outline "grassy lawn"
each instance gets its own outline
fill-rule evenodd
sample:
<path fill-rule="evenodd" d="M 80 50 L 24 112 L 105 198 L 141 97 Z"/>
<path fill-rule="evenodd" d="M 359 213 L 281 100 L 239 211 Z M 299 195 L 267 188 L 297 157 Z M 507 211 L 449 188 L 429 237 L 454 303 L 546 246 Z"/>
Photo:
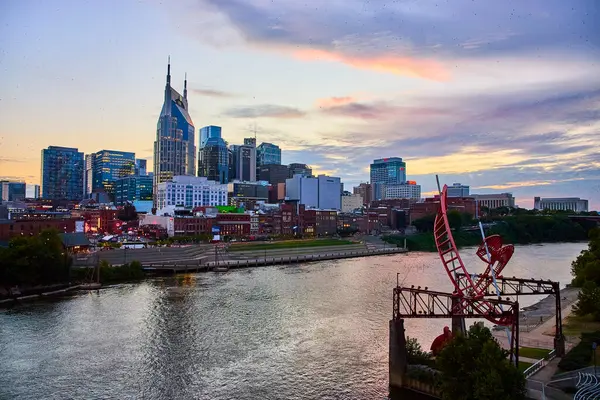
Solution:
<path fill-rule="evenodd" d="M 518 366 L 518 370 L 521 372 L 523 372 L 533 364 L 527 362 L 519 361 Z"/>
<path fill-rule="evenodd" d="M 564 335 L 569 336 L 574 336 L 579 337 L 583 333 L 588 333 L 593 332 L 600 331 L 600 322 L 594 321 L 591 315 L 582 317 L 571 315 L 566 319 L 566 321 L 563 325 L 563 331 Z"/>
<path fill-rule="evenodd" d="M 230 251 L 240 251 L 267 250 L 271 250 L 291 248 L 304 248 L 315 247 L 332 246 L 358 244 L 349 240 L 331 239 L 314 239 L 312 240 L 295 240 L 264 243 L 266 242 L 256 243 L 239 243 L 231 244 L 228 249 Z"/>
<path fill-rule="evenodd" d="M 519 350 L 519 356 L 535 359 L 541 359 L 543 358 L 550 353 L 551 350 L 547 349 L 534 348 L 528 347 L 520 347 Z"/>

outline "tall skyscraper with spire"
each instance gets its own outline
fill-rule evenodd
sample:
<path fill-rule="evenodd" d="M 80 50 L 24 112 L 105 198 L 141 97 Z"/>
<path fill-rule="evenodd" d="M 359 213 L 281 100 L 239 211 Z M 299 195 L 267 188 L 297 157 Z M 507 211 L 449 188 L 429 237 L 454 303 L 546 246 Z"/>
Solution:
<path fill-rule="evenodd" d="M 196 163 L 195 130 L 194 125 L 188 111 L 187 90 L 187 75 L 185 78 L 183 96 L 171 87 L 170 62 L 169 57 L 164 98 L 164 102 L 157 125 L 156 140 L 154 144 L 154 203 L 156 207 L 156 192 L 159 183 L 171 180 L 173 176 L 184 175 L 195 175 Z"/>

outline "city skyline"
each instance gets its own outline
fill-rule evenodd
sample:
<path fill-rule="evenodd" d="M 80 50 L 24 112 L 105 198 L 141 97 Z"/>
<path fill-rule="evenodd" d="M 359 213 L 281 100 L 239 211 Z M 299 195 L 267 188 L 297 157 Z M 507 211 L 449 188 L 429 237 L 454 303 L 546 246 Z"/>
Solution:
<path fill-rule="evenodd" d="M 180 87 L 187 71 L 191 116 L 197 126 L 220 125 L 229 143 L 242 143 L 244 137 L 252 136 L 251 124 L 257 123 L 259 141 L 280 145 L 284 164 L 296 162 L 310 164 L 317 174 L 340 176 L 348 188 L 369 180 L 369 165 L 375 158 L 402 157 L 412 178 L 422 185 L 424 196 L 436 191 L 434 173 L 445 183 L 460 182 L 471 186 L 473 192 L 513 192 L 520 206 L 533 207 L 533 196 L 589 198 L 591 210 L 600 208 L 600 161 L 594 140 L 600 127 L 599 38 L 592 33 L 598 29 L 599 11 L 593 1 L 536 1 L 521 3 L 452 2 L 452 6 L 422 1 L 377 5 L 355 1 L 333 1 L 317 7 L 287 2 L 219 0 L 170 4 L 121 2 L 82 4 L 78 2 L 10 2 L 2 18 L 4 79 L 0 83 L 3 107 L 0 140 L 0 178 L 40 184 L 40 150 L 49 146 L 74 147 L 87 154 L 106 148 L 132 152 L 150 161 L 161 106 L 166 60 L 170 54 L 174 86 Z M 65 124 L 65 110 L 71 110 L 69 124 Z"/>

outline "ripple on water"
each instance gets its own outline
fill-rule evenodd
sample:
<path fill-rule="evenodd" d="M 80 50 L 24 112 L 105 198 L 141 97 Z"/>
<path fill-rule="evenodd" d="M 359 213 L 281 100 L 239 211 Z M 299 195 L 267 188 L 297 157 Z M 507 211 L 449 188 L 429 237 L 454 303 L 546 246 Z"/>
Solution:
<path fill-rule="evenodd" d="M 192 274 L 182 280 L 159 278 L 136 284 L 120 285 L 55 301 L 33 303 L 0 312 L 0 398 L 37 399 L 275 399 L 382 399 L 387 397 L 388 322 L 392 312 L 391 297 L 397 274 L 406 283 L 449 291 L 448 280 L 436 254 L 412 253 L 408 254 L 230 271 L 226 274 Z M 539 276 L 567 282 L 570 278 L 570 262 L 586 244 L 553 245 L 518 247 L 505 275 Z M 417 337 L 426 348 L 447 321 L 408 320 L 407 335 Z M 481 264 L 469 249 L 462 251 L 463 258 L 473 272 Z M 524 306 L 535 300 L 520 298 Z"/>

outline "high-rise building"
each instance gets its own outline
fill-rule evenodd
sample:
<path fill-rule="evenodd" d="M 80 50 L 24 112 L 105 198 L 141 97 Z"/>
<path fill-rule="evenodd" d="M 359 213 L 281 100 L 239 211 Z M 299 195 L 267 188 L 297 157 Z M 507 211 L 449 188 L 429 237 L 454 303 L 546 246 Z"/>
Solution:
<path fill-rule="evenodd" d="M 226 143 L 221 136 L 221 128 L 217 127 L 211 127 L 216 129 L 209 130 L 210 135 L 199 150 L 198 161 L 198 176 L 205 177 L 209 180 L 225 184 L 229 182 L 230 174 L 229 162 L 230 156 Z M 206 128 L 212 128 L 210 127 L 201 128 L 201 132 Z"/>
<path fill-rule="evenodd" d="M 380 200 L 385 198 L 386 190 L 386 185 L 394 185 L 406 183 L 406 164 L 398 157 L 389 157 L 391 158 L 376 159 L 370 166 L 370 180 L 373 192 L 373 200 Z"/>
<path fill-rule="evenodd" d="M 126 152 L 110 150 L 102 150 L 92 154 L 92 192 L 99 192 L 103 191 L 107 193 L 111 199 L 114 197 L 114 185 L 116 180 L 122 177 L 135 174 L 135 154 L 130 152 Z"/>
<path fill-rule="evenodd" d="M 312 176 L 312 170 L 308 165 L 299 163 L 293 163 L 288 165 L 290 172 L 290 178 L 297 174 L 298 174 L 309 177 Z"/>
<path fill-rule="evenodd" d="M 0 202 L 5 201 L 20 201 L 26 199 L 26 183 L 22 182 L 0 181 Z"/>
<path fill-rule="evenodd" d="M 259 173 L 258 179 L 262 181 L 266 181 L 273 185 L 280 183 L 284 183 L 289 177 L 289 170 L 288 166 L 284 165 L 276 164 L 268 164 L 258 167 Z"/>
<path fill-rule="evenodd" d="M 41 170 L 42 180 L 42 198 L 52 200 L 81 200 L 83 196 L 84 155 L 75 148 L 70 148 L 54 146 L 50 146 L 42 151 L 42 161 Z"/>
<path fill-rule="evenodd" d="M 174 176 L 195 175 L 196 164 L 195 159 L 196 154 L 195 145 L 195 128 L 188 111 L 187 90 L 187 79 L 184 80 L 184 89 L 183 96 L 171 87 L 170 63 L 169 61 L 164 97 L 164 102 L 157 125 L 156 140 L 154 144 L 154 186 L 155 194 L 159 183 L 171 180 Z"/>
<path fill-rule="evenodd" d="M 85 154 L 84 169 L 84 176 L 83 197 L 88 199 L 92 191 L 93 181 L 94 177 L 93 172 L 94 162 L 94 158 L 95 154 Z"/>
<path fill-rule="evenodd" d="M 40 185 L 34 184 L 26 184 L 26 198 L 31 199 L 39 199 L 40 197 Z"/>
<path fill-rule="evenodd" d="M 241 181 L 252 182 L 256 182 L 256 139 L 252 138 L 244 138 L 244 145 L 235 145 L 231 146 L 234 161 L 235 173 L 235 178 Z"/>
<path fill-rule="evenodd" d="M 157 192 L 156 202 L 159 210 L 169 206 L 180 206 L 189 208 L 201 206 L 210 206 L 227 205 L 227 185 L 207 179 L 206 177 L 179 176 L 175 176 L 172 181 L 160 183 Z"/>
<path fill-rule="evenodd" d="M 269 143 L 263 142 L 256 148 L 257 160 L 257 167 L 272 164 L 281 164 L 281 149 L 276 145 Z"/>
<path fill-rule="evenodd" d="M 421 186 L 414 181 L 407 181 L 406 183 L 400 184 L 396 184 L 386 185 L 385 199 L 421 199 Z"/>
<path fill-rule="evenodd" d="M 341 210 L 341 202 L 342 186 L 340 178 L 323 175 L 316 177 L 308 177 L 301 174 L 297 174 L 286 180 L 286 199 L 296 201 L 300 204 L 304 205 L 308 208 L 330 209 Z"/>
<path fill-rule="evenodd" d="M 147 160 L 145 159 L 136 159 L 135 162 L 135 175 L 142 176 L 148 175 L 147 170 Z"/>
<path fill-rule="evenodd" d="M 123 205 L 127 202 L 142 201 L 151 201 L 153 194 L 153 176 L 149 175 L 131 175 L 120 178 L 115 181 L 115 205 L 119 206 Z"/>
<path fill-rule="evenodd" d="M 588 200 L 576 197 L 568 198 L 546 198 L 534 197 L 534 209 L 539 210 L 559 210 L 563 211 L 584 212 L 588 212 Z"/>
<path fill-rule="evenodd" d="M 368 206 L 371 202 L 372 198 L 372 188 L 370 183 L 360 183 L 359 186 L 353 188 L 353 193 L 361 196 L 363 200 L 363 204 Z"/>
<path fill-rule="evenodd" d="M 469 197 L 470 195 L 470 186 L 461 184 L 462 183 L 454 183 L 452 186 L 448 186 L 447 192 L 447 196 L 450 197 Z"/>
<path fill-rule="evenodd" d="M 199 148 L 201 149 L 206 143 L 209 138 L 221 138 L 222 136 L 222 128 L 218 126 L 214 126 L 210 125 L 211 126 L 206 126 L 200 129 L 200 137 Z"/>

